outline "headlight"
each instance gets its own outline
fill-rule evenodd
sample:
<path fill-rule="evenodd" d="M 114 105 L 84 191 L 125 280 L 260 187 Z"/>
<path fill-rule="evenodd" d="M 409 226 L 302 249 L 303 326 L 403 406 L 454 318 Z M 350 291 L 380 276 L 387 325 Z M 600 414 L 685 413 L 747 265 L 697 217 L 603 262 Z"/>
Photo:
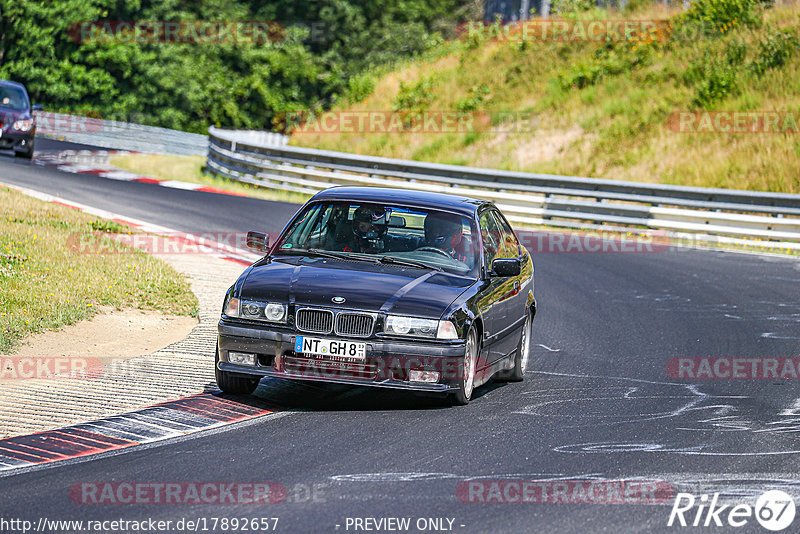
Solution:
<path fill-rule="evenodd" d="M 449 339 L 457 339 L 457 333 L 453 324 L 449 321 L 441 321 L 430 319 L 413 318 L 401 316 L 388 315 L 386 319 L 384 333 L 405 336 L 410 336 L 430 338 Z"/>
<path fill-rule="evenodd" d="M 33 119 L 25 119 L 23 120 L 18 120 L 13 123 L 13 129 L 19 131 L 25 132 L 30 131 L 34 123 Z"/>
<path fill-rule="evenodd" d="M 267 320 L 274 322 L 285 322 L 287 309 L 286 306 L 287 305 L 275 303 L 268 303 L 264 309 L 264 314 Z"/>
<path fill-rule="evenodd" d="M 261 302 L 256 301 L 242 300 L 240 307 L 240 313 L 239 318 L 260 321 L 264 321 L 280 323 L 285 323 L 287 315 L 287 308 L 286 304 Z"/>

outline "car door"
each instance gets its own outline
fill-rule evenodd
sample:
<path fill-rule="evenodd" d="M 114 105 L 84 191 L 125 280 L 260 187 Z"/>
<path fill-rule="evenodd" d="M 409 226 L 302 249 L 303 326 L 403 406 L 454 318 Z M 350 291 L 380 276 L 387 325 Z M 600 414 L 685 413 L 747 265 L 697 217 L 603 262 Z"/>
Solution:
<path fill-rule="evenodd" d="M 510 225 L 502 214 L 498 211 L 492 210 L 501 232 L 503 243 L 499 257 L 518 258 L 521 263 L 520 275 L 508 279 L 511 285 L 509 293 L 505 295 L 502 302 L 503 312 L 503 323 L 495 327 L 498 333 L 507 333 L 498 340 L 500 351 L 507 354 L 516 349 L 520 341 L 525 317 L 527 297 L 526 285 L 530 277 L 531 273 L 528 260 L 527 251 L 522 248 Z"/>
<path fill-rule="evenodd" d="M 503 250 L 502 232 L 491 209 L 485 209 L 479 216 L 480 231 L 482 239 L 485 285 L 478 300 L 478 304 L 483 320 L 483 343 L 487 353 L 488 363 L 492 363 L 505 356 L 504 350 L 500 343 L 502 339 L 501 333 L 506 322 L 505 298 L 513 288 L 513 281 L 507 278 L 490 276 L 492 261 L 499 257 Z"/>

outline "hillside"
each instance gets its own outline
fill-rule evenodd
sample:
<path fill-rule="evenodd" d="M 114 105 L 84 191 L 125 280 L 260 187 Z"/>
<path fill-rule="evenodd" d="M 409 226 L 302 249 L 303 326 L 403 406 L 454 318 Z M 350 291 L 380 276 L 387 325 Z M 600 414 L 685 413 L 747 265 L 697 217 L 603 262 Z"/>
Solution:
<path fill-rule="evenodd" d="M 466 113 L 478 126 L 469 132 L 442 126 L 439 131 L 411 133 L 357 125 L 346 132 L 325 133 L 313 119 L 294 133 L 291 144 L 359 153 L 503 169 L 665 183 L 800 193 L 800 63 L 798 44 L 800 7 L 791 5 L 766 8 L 753 0 L 698 0 L 685 13 L 680 7 L 635 3 L 638 7 L 624 13 L 595 9 L 570 11 L 563 8 L 560 16 L 573 29 L 589 22 L 618 19 L 658 21 L 655 31 L 638 33 L 634 39 L 558 41 L 519 37 L 523 29 L 464 31 L 462 38 L 441 44 L 417 60 L 364 82 L 375 89 L 359 102 L 333 110 L 371 116 L 399 113 L 401 123 L 417 112 L 434 116 L 444 111 Z M 509 38 L 496 38 L 498 31 L 509 31 Z"/>

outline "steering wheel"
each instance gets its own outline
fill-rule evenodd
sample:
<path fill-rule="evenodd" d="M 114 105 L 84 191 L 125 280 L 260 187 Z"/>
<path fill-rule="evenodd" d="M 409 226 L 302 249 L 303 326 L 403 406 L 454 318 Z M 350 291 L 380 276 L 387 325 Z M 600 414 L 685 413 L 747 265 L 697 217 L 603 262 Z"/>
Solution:
<path fill-rule="evenodd" d="M 424 247 L 420 247 L 414 251 L 433 252 L 438 253 L 447 257 L 448 258 L 452 259 L 452 258 L 449 253 L 441 249 L 434 247 L 430 246 L 426 246 Z"/>

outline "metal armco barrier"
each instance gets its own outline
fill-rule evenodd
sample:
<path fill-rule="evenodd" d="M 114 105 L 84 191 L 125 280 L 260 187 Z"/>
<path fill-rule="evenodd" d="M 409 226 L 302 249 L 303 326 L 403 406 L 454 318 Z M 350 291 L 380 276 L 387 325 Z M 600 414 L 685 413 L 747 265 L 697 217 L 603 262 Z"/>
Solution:
<path fill-rule="evenodd" d="M 213 128 L 209 129 L 208 169 L 222 176 L 272 189 L 312 194 L 329 187 L 339 185 L 371 185 L 458 194 L 494 201 L 513 223 L 611 231 L 629 231 L 633 228 L 644 228 L 666 231 L 678 236 L 708 236 L 707 241 L 734 242 L 717 236 L 731 236 L 737 240 L 750 240 L 786 243 L 787 248 L 800 248 L 800 195 L 790 194 L 691 187 L 515 172 L 376 157 L 264 143 L 248 139 L 240 133 Z"/>
<path fill-rule="evenodd" d="M 182 155 L 204 155 L 208 144 L 207 136 L 203 135 L 157 127 L 92 117 L 87 117 L 42 111 L 34 111 L 37 122 L 37 136 L 111 149 L 139 152 Z"/>

